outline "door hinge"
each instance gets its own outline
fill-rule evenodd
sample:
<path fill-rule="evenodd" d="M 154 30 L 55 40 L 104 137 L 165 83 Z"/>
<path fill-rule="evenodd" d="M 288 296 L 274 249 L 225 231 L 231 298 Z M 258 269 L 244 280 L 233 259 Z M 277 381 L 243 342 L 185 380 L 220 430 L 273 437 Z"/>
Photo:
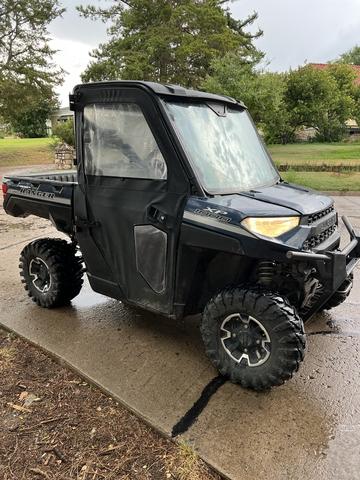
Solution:
<path fill-rule="evenodd" d="M 77 107 L 77 102 L 79 102 L 81 95 L 81 93 L 79 92 L 74 93 L 76 94 L 70 94 L 69 97 L 69 107 L 71 111 L 76 111 Z"/>

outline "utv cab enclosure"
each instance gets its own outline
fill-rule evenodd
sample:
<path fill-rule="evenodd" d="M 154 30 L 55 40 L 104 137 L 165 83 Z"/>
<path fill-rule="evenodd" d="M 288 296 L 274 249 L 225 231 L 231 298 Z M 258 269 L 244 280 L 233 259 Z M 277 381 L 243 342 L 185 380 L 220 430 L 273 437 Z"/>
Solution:
<path fill-rule="evenodd" d="M 258 390 L 281 384 L 292 376 L 303 359 L 305 347 L 304 322 L 317 312 L 334 307 L 346 299 L 352 287 L 353 271 L 360 255 L 359 240 L 347 219 L 343 218 L 350 237 L 348 245 L 341 251 L 339 247 L 338 217 L 331 199 L 308 189 L 287 183 L 282 180 L 259 136 L 244 105 L 234 99 L 175 86 L 136 81 L 116 81 L 78 85 L 70 97 L 70 105 L 75 114 L 77 172 L 5 177 L 3 187 L 5 212 L 15 216 L 37 215 L 48 219 L 62 232 L 68 234 L 70 242 L 49 238 L 32 241 L 21 253 L 20 266 L 24 284 L 30 296 L 38 305 L 49 308 L 66 304 L 80 292 L 84 270 L 93 289 L 105 295 L 175 319 L 191 314 L 202 313 L 201 332 L 207 354 L 220 372 L 234 382 Z"/>

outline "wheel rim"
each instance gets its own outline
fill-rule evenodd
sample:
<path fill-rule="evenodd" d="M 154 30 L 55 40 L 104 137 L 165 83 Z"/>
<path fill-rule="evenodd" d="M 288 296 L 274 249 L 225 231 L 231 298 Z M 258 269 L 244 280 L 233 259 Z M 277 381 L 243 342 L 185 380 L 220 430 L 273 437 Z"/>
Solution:
<path fill-rule="evenodd" d="M 48 266 L 45 261 L 38 257 L 32 259 L 29 265 L 29 274 L 32 279 L 32 283 L 37 290 L 42 293 L 46 293 L 50 290 L 51 286 L 51 277 Z"/>
<path fill-rule="evenodd" d="M 226 317 L 222 323 L 220 328 L 221 334 L 221 342 L 225 351 L 233 360 L 239 364 L 241 363 L 250 367 L 256 367 L 261 365 L 267 361 L 270 355 L 270 345 L 271 341 L 268 332 L 260 322 L 252 316 L 238 313 L 234 313 Z"/>

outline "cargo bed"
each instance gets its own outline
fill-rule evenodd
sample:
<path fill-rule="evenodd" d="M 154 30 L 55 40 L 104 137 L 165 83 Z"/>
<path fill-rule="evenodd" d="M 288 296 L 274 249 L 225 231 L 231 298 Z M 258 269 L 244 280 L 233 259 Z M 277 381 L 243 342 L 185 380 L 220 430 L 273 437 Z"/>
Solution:
<path fill-rule="evenodd" d="M 77 171 L 69 171 L 67 172 L 53 172 L 41 174 L 15 175 L 7 175 L 3 177 L 4 208 L 7 214 L 17 217 L 26 217 L 30 215 L 34 215 L 48 219 L 61 231 L 67 233 L 71 233 L 73 229 L 73 214 L 72 203 L 74 188 L 77 184 Z"/>

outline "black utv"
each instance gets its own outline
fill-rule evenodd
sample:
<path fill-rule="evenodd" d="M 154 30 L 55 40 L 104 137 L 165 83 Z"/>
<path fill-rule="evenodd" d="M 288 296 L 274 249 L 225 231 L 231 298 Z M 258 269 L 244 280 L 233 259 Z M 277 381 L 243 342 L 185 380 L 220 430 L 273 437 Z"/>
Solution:
<path fill-rule="evenodd" d="M 3 181 L 4 207 L 8 214 L 24 217 L 31 214 L 46 218 L 70 237 L 70 241 L 49 238 L 33 241 L 22 250 L 20 264 L 24 285 L 30 296 L 38 305 L 49 308 L 68 304 L 80 291 L 85 270 L 91 286 L 97 292 L 175 319 L 202 312 L 201 332 L 207 354 L 220 373 L 243 386 L 259 390 L 281 384 L 292 376 L 303 359 L 305 347 L 304 322 L 317 312 L 334 307 L 345 300 L 352 287 L 353 271 L 360 255 L 359 240 L 347 219 L 343 219 L 351 240 L 343 250 L 339 249 L 338 217 L 331 199 L 306 188 L 289 184 L 282 180 L 259 136 L 244 105 L 231 98 L 185 89 L 177 86 L 135 81 L 116 81 L 78 85 L 70 97 L 71 110 L 75 111 L 77 172 L 55 173 L 46 175 L 10 176 Z"/>

